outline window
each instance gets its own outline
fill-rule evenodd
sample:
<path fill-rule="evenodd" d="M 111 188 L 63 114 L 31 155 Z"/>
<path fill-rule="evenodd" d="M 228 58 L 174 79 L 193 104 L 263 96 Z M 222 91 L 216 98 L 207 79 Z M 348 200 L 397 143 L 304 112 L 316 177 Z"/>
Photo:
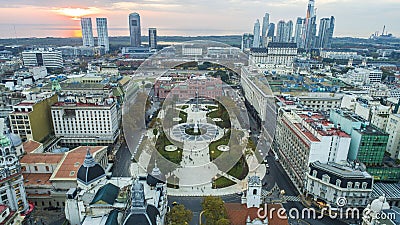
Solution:
<path fill-rule="evenodd" d="M 46 168 L 46 171 L 49 171 L 49 166 L 44 167 Z"/>
<path fill-rule="evenodd" d="M 34 166 L 34 170 L 37 171 L 38 171 L 38 167 L 36 166 Z"/>
<path fill-rule="evenodd" d="M 347 184 L 347 188 L 352 188 L 353 184 L 352 182 L 348 182 Z"/>
<path fill-rule="evenodd" d="M 253 195 L 257 195 L 257 189 L 254 189 L 253 191 Z"/>

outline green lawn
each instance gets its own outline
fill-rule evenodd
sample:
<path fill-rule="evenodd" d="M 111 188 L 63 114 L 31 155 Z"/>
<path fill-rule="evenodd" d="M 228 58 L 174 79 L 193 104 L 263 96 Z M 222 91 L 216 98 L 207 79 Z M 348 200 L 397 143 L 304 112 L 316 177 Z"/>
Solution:
<path fill-rule="evenodd" d="M 230 128 L 231 126 L 231 124 L 229 114 L 225 107 L 221 104 L 218 104 L 217 110 L 207 113 L 207 117 L 214 118 L 220 118 L 223 120 L 220 122 L 215 122 L 217 126 L 224 128 Z M 214 106 L 206 106 L 209 107 L 216 107 Z"/>
<path fill-rule="evenodd" d="M 185 105 L 178 107 L 182 110 L 186 110 L 185 109 L 189 108 L 189 105 Z"/>
<path fill-rule="evenodd" d="M 222 176 L 222 177 L 217 178 L 213 183 L 212 187 L 213 189 L 218 188 L 223 188 L 231 186 L 236 184 L 235 182 L 227 178 Z"/>
<path fill-rule="evenodd" d="M 235 177 L 240 180 L 244 179 L 247 175 L 249 171 L 249 169 L 246 161 L 243 155 L 240 160 L 236 163 L 234 167 L 228 171 L 228 174 L 234 177 Z"/>
<path fill-rule="evenodd" d="M 228 145 L 230 139 L 231 133 L 231 132 L 229 129 L 222 138 L 213 142 L 210 143 L 209 147 L 210 155 L 210 159 L 211 161 L 219 157 L 222 153 L 222 151 L 220 151 L 216 148 L 220 145 Z"/>
<path fill-rule="evenodd" d="M 169 139 L 168 139 L 164 133 L 161 133 L 156 142 L 156 146 L 157 150 L 163 157 L 172 162 L 179 165 L 182 159 L 182 149 L 180 149 L 180 148 L 176 151 L 171 152 L 165 151 L 165 146 L 172 145 L 172 144 Z"/>
<path fill-rule="evenodd" d="M 187 113 L 182 111 L 179 111 L 179 116 L 181 119 L 182 120 L 178 122 L 180 123 L 186 123 L 187 121 Z"/>

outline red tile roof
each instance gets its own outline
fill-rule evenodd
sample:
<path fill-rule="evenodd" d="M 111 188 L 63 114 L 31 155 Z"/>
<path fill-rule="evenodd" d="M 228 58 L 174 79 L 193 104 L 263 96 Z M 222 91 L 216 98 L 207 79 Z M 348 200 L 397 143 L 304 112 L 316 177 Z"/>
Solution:
<path fill-rule="evenodd" d="M 26 152 L 29 153 L 33 152 L 34 151 L 40 147 L 41 143 L 37 142 L 33 140 L 29 140 L 29 141 L 23 143 L 23 147 Z"/>
<path fill-rule="evenodd" d="M 24 155 L 20 161 L 21 164 L 35 164 L 39 163 L 50 164 L 57 164 L 64 158 L 64 154 L 45 153 L 32 153 L 30 154 Z"/>
<path fill-rule="evenodd" d="M 225 203 L 225 206 L 227 211 L 228 217 L 231 222 L 231 225 L 245 225 L 246 223 L 247 218 L 250 217 L 251 221 L 256 220 L 254 219 L 259 219 L 263 220 L 263 218 L 259 218 L 258 213 L 259 208 L 247 208 L 246 205 L 238 203 Z M 267 210 L 268 208 L 267 214 L 269 224 L 274 225 L 288 225 L 288 221 L 289 220 L 278 217 L 278 209 L 282 208 L 283 207 L 279 204 L 270 204 L 267 206 Z M 261 216 L 265 215 L 265 211 L 262 209 Z M 268 213 L 271 212 L 273 213 L 270 216 Z"/>
<path fill-rule="evenodd" d="M 252 221 L 257 218 L 258 218 L 257 213 L 259 209 L 259 208 L 252 207 L 254 208 L 246 208 L 246 205 L 243 205 L 239 203 L 225 203 L 225 206 L 227 211 L 228 217 L 231 222 L 231 225 L 242 225 L 246 224 L 246 220 L 249 215 Z"/>
<path fill-rule="evenodd" d="M 4 212 L 8 207 L 8 206 L 0 204 L 0 213 Z"/>
<path fill-rule="evenodd" d="M 50 178 L 52 174 L 50 173 L 27 173 L 23 175 L 24 179 L 24 186 L 26 187 L 30 186 L 45 185 L 51 185 Z"/>
<path fill-rule="evenodd" d="M 50 180 L 57 179 L 71 179 L 75 180 L 77 176 L 77 172 L 80 167 L 83 164 L 86 154 L 88 146 L 80 146 L 68 152 L 67 152 L 65 157 L 61 163 L 57 168 L 53 174 L 53 175 Z M 95 155 L 95 153 L 108 147 L 106 146 L 90 146 L 90 151 L 92 155 Z"/>

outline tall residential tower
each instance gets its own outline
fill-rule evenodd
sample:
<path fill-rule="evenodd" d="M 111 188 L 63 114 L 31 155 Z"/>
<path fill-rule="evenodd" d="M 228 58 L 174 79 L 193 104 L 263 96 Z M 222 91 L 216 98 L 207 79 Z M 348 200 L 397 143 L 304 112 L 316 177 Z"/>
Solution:
<path fill-rule="evenodd" d="M 316 18 L 314 4 L 315 6 L 315 0 L 309 0 L 306 17 L 305 22 L 304 30 L 303 34 L 302 43 L 301 47 L 307 50 L 309 50 L 315 47 L 316 31 Z"/>
<path fill-rule="evenodd" d="M 129 20 L 130 36 L 130 40 L 131 46 L 136 47 L 140 47 L 141 45 L 141 30 L 140 19 L 140 15 L 137 13 L 131 13 L 129 16 Z"/>
<path fill-rule="evenodd" d="M 157 29 L 155 28 L 150 28 L 148 29 L 149 35 L 148 33 L 149 39 L 149 48 L 152 49 L 157 49 Z"/>
<path fill-rule="evenodd" d="M 257 19 L 254 25 L 253 36 L 254 34 L 253 48 L 259 48 L 260 46 L 260 23 L 258 19 Z"/>
<path fill-rule="evenodd" d="M 94 40 L 92 27 L 92 23 L 91 18 L 81 18 L 81 24 L 82 34 L 83 46 L 92 47 L 94 46 Z"/>
<path fill-rule="evenodd" d="M 335 23 L 335 19 L 332 15 L 330 18 L 322 18 L 320 21 L 318 38 L 318 42 L 317 47 L 320 48 L 326 49 L 327 48 L 331 48 L 333 34 L 334 30 Z"/>
<path fill-rule="evenodd" d="M 109 52 L 109 40 L 108 33 L 107 18 L 96 18 L 96 23 L 98 38 L 98 46 L 102 46 L 104 47 L 106 52 Z"/>

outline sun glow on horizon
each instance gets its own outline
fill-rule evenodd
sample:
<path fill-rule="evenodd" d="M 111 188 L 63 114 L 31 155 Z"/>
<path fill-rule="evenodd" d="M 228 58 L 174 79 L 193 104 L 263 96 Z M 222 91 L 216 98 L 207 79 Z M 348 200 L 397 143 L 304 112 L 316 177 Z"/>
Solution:
<path fill-rule="evenodd" d="M 99 13 L 101 10 L 98 8 L 94 7 L 91 7 L 87 8 L 59 8 L 52 10 L 55 12 L 61 15 L 67 16 L 74 20 L 80 20 L 80 18 L 85 16 Z"/>

